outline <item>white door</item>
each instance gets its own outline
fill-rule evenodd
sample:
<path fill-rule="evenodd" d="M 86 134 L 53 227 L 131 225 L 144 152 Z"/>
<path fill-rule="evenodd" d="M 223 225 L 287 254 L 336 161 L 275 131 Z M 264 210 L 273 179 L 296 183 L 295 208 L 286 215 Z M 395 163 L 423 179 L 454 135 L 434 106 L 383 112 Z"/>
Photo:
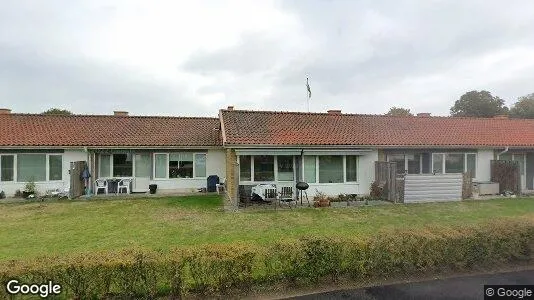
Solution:
<path fill-rule="evenodd" d="M 135 155 L 134 164 L 134 168 L 135 172 L 132 184 L 132 192 L 148 192 L 149 189 L 151 168 L 151 155 L 148 153 L 139 153 Z"/>

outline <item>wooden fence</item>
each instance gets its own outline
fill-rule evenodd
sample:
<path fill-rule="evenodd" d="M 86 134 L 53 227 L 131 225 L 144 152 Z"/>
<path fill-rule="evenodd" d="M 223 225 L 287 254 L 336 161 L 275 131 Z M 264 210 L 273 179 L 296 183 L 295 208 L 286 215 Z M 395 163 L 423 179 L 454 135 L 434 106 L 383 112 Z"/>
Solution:
<path fill-rule="evenodd" d="M 507 160 L 491 160 L 490 168 L 491 176 L 491 182 L 499 182 L 499 193 L 502 193 L 506 191 L 510 191 L 516 194 L 521 194 L 521 178 L 519 165 L 519 161 Z"/>
<path fill-rule="evenodd" d="M 397 183 L 396 164 L 395 162 L 375 161 L 375 180 L 378 184 L 385 191 L 384 200 L 394 202 L 398 202 L 397 190 Z"/>

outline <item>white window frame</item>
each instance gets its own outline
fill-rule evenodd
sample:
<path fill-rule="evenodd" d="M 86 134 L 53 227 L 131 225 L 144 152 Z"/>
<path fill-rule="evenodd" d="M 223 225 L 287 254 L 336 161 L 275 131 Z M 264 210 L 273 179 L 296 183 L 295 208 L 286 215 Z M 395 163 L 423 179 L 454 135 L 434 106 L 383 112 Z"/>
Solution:
<path fill-rule="evenodd" d="M 152 176 L 153 180 L 185 180 L 204 179 L 208 177 L 207 158 L 207 152 L 192 152 L 193 158 L 193 176 L 190 178 L 169 178 L 169 161 L 170 153 L 172 152 L 154 152 L 152 156 L 153 162 L 152 167 L 153 165 Z M 166 155 L 166 162 L 167 160 L 166 169 L 166 178 L 156 177 L 156 158 L 155 160 L 156 155 Z M 206 164 L 206 176 L 197 177 L 196 175 L 195 156 L 199 154 L 201 154 L 205 156 Z M 174 151 L 171 153 L 180 153 L 187 152 L 187 151 Z"/>
<path fill-rule="evenodd" d="M 2 181 L 0 176 L 0 182 L 12 183 L 17 182 L 17 155 L 13 153 L 2 153 L 1 155 L 0 153 L 0 158 L 3 156 L 13 156 L 13 180 L 11 181 Z M 0 160 L 0 171 L 1 169 L 1 158 Z"/>
<path fill-rule="evenodd" d="M 18 181 L 18 155 L 20 154 L 41 155 L 45 155 L 46 159 L 45 160 L 45 169 L 46 175 L 44 181 L 35 181 L 36 183 L 53 182 L 60 182 L 64 181 L 64 175 L 63 171 L 64 161 L 64 153 L 49 153 L 32 152 L 28 153 L 4 153 L 0 154 L 0 156 L 12 156 L 14 157 L 13 161 L 14 165 L 13 172 L 13 181 L 1 181 L 0 177 L 0 182 L 13 183 L 28 183 L 25 181 Z M 49 167 L 50 162 L 49 157 L 52 156 L 61 156 L 62 168 L 62 174 L 61 172 L 62 179 L 58 180 L 50 180 Z M 1 159 L 0 162 L 1 165 Z"/>
<path fill-rule="evenodd" d="M 63 180 L 64 175 L 63 172 L 63 161 L 64 157 L 63 154 L 56 154 L 52 153 L 51 155 L 50 153 L 46 155 L 46 178 L 48 182 L 62 182 Z M 49 174 L 50 172 L 50 156 L 60 156 L 61 158 L 61 179 L 59 180 L 50 180 Z"/>
<path fill-rule="evenodd" d="M 527 157 L 526 153 L 511 153 L 512 160 L 515 160 L 515 155 L 521 155 L 523 158 L 523 167 L 524 165 L 523 171 L 525 174 L 519 174 L 522 176 L 526 176 L 526 156 Z M 501 155 L 497 155 L 497 160 L 500 160 Z"/>
<path fill-rule="evenodd" d="M 312 184 L 318 184 L 322 185 L 326 184 L 330 185 L 343 184 L 358 184 L 360 181 L 361 176 L 360 175 L 360 155 L 355 155 L 357 158 L 356 166 L 357 170 L 356 169 L 357 176 L 356 181 L 347 181 L 346 170 L 346 159 L 347 155 L 340 155 L 342 156 L 343 174 L 343 182 L 331 183 L 322 183 L 320 182 L 319 173 L 319 157 L 323 155 L 305 155 L 306 156 L 312 156 L 315 158 L 315 162 L 316 166 L 315 167 L 315 183 L 309 183 Z M 301 175 L 304 180 L 305 169 L 305 166 L 303 162 L 302 164 L 302 168 Z M 324 155 L 325 156 L 330 156 L 328 155 Z M 336 156 L 338 155 L 333 155 Z"/>
<path fill-rule="evenodd" d="M 442 167 L 443 173 L 436 173 L 439 174 L 460 174 L 458 173 L 450 173 L 446 172 L 446 167 L 445 169 L 446 163 L 446 154 L 461 154 L 464 156 L 464 160 L 463 173 L 467 172 L 467 154 L 471 154 L 475 155 L 475 171 L 478 176 L 478 153 L 474 152 L 432 152 L 431 155 L 431 168 L 433 172 L 434 160 L 434 154 L 442 155 Z"/>
<path fill-rule="evenodd" d="M 98 178 L 111 178 L 113 173 L 112 174 L 112 169 L 113 163 L 112 165 L 113 155 L 111 154 L 101 153 L 99 154 L 98 167 Z M 109 176 L 107 176 L 101 177 L 100 174 L 102 167 L 101 169 L 102 163 L 102 156 L 104 156 L 105 155 L 109 155 L 110 157 L 109 163 L 110 163 L 109 169 L 110 171 Z"/>

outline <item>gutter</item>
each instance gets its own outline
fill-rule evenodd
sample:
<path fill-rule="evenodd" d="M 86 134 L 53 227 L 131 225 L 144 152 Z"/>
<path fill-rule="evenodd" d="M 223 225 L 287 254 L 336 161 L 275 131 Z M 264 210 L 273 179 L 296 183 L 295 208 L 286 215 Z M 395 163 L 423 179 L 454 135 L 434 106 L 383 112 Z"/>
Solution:
<path fill-rule="evenodd" d="M 509 146 L 506 146 L 504 150 L 504 151 L 501 152 L 497 154 L 498 157 L 503 154 L 507 153 L 509 150 Z"/>

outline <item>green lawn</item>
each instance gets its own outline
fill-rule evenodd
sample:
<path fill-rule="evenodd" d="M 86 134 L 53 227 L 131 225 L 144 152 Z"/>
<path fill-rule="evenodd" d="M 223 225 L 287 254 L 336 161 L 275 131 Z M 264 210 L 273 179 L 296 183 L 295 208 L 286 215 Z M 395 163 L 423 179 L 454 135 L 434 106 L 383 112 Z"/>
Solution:
<path fill-rule="evenodd" d="M 136 246 L 158 249 L 212 243 L 227 243 L 238 241 L 265 243 L 287 237 L 295 237 L 307 234 L 336 235 L 367 235 L 376 233 L 380 229 L 395 227 L 409 227 L 418 228 L 430 225 L 441 225 L 486 222 L 500 218 L 515 217 L 534 218 L 534 199 L 527 198 L 461 202 L 401 205 L 390 205 L 354 208 L 300 209 L 277 211 L 271 209 L 232 213 L 222 211 L 222 200 L 215 196 L 202 196 L 117 200 L 87 200 L 0 204 L 0 260 L 27 258 L 44 255 L 75 254 L 86 251 L 120 249 Z"/>

